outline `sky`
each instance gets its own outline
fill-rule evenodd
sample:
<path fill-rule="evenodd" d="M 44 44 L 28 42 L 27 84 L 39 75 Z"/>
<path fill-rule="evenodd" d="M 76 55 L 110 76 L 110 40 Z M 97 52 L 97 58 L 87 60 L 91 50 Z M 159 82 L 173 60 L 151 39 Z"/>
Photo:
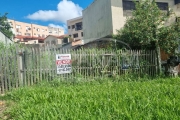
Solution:
<path fill-rule="evenodd" d="M 70 19 L 77 17 L 82 16 L 82 10 L 88 7 L 94 0 L 0 0 L 0 16 L 4 15 L 4 13 L 8 13 L 8 16 L 7 14 L 8 19 L 12 19 L 18 21 L 24 22 L 41 25 L 46 26 L 59 27 L 64 29 L 67 30 L 67 20 Z"/>

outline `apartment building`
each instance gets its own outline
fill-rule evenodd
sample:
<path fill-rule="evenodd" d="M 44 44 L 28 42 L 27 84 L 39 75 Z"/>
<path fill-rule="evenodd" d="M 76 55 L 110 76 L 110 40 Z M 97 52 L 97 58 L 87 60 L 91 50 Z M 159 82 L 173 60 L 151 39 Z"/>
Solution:
<path fill-rule="evenodd" d="M 133 9 L 135 9 L 135 5 L 133 1 L 131 0 L 94 0 L 94 2 L 84 10 L 83 11 L 83 30 L 84 34 L 83 38 L 85 43 L 87 43 L 94 40 L 100 39 L 105 37 L 109 37 L 113 34 L 115 34 L 117 33 L 117 29 L 119 29 L 123 27 L 126 21 L 127 16 L 130 16 L 132 12 Z M 156 2 L 158 6 L 161 10 L 168 10 L 168 7 L 172 7 L 176 4 L 180 3 L 180 0 L 156 0 Z"/>
<path fill-rule="evenodd" d="M 82 31 L 83 27 L 83 22 L 82 24 L 83 17 L 76 17 L 78 18 L 71 19 L 67 21 L 68 29 L 68 35 L 75 41 L 73 42 L 77 41 L 76 42 L 81 44 L 81 43 L 83 39 L 83 29 Z"/>
<path fill-rule="evenodd" d="M 15 35 L 14 42 L 15 40 L 15 42 L 19 40 L 21 41 L 25 41 L 35 39 L 43 39 L 49 35 L 54 35 L 59 36 L 64 35 L 64 30 L 60 28 L 55 28 L 46 26 L 36 25 L 38 24 L 33 24 L 22 22 L 17 21 L 9 19 L 8 20 L 8 21 L 10 24 L 12 28 L 12 30 Z"/>

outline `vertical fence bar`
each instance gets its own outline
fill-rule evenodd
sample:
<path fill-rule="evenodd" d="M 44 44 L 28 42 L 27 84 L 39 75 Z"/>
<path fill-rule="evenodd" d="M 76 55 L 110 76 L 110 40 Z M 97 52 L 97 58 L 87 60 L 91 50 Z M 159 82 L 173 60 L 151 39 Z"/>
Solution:
<path fill-rule="evenodd" d="M 54 49 L 53 54 L 53 61 L 52 66 L 53 78 L 54 80 L 56 77 L 56 72 L 55 74 L 56 68 L 56 59 L 57 49 Z"/>
<path fill-rule="evenodd" d="M 37 64 L 36 67 L 36 80 L 38 84 L 40 81 L 39 68 L 40 63 L 39 65 L 40 61 L 39 56 L 40 58 L 39 52 L 39 48 L 36 48 L 36 61 L 37 59 L 36 64 Z"/>
<path fill-rule="evenodd" d="M 43 48 L 39 48 L 39 72 L 40 76 L 39 77 L 41 83 L 42 80 L 42 52 Z"/>
<path fill-rule="evenodd" d="M 43 75 L 43 80 L 44 80 L 48 79 L 46 77 L 46 59 L 47 55 L 46 57 L 47 48 L 45 48 L 42 54 L 42 56 L 43 64 L 41 64 L 42 70 L 41 68 Z"/>
<path fill-rule="evenodd" d="M 33 74 L 34 71 L 33 70 L 34 66 L 33 68 L 34 64 L 34 50 L 35 49 L 31 48 L 31 64 L 30 71 L 31 75 L 30 73 L 31 79 L 31 85 L 35 84 L 34 83 L 34 79 L 33 81 L 34 72 Z"/>
<path fill-rule="evenodd" d="M 4 81 L 5 85 L 4 83 L 5 87 L 5 91 L 7 91 L 8 90 L 7 83 L 8 85 L 7 80 L 7 50 L 5 50 L 4 55 L 5 58 L 3 66 L 4 66 L 4 70 L 3 68 L 4 74 L 3 73 L 4 77 L 5 78 L 3 78 L 5 82 Z"/>
<path fill-rule="evenodd" d="M 24 82 L 24 85 L 27 86 L 28 84 L 27 79 L 28 81 L 27 76 L 27 70 L 26 66 L 27 68 L 26 59 L 26 48 L 24 48 L 23 55 L 23 60 L 24 66 L 23 70 L 24 74 L 24 80 L 23 78 Z"/>
<path fill-rule="evenodd" d="M 154 75 L 157 74 L 156 69 L 157 66 L 156 61 L 156 54 L 155 50 L 152 51 L 153 57 L 152 61 L 153 59 L 154 70 L 153 68 L 153 73 Z"/>
<path fill-rule="evenodd" d="M 79 59 L 79 65 L 80 67 L 78 69 L 78 74 L 81 75 L 82 75 L 81 68 L 82 70 L 82 51 L 81 53 L 82 49 L 79 49 L 78 54 L 77 52 Z M 76 77 L 77 77 L 77 76 L 76 75 Z"/>
<path fill-rule="evenodd" d="M 22 49 L 19 49 L 17 54 L 18 54 L 17 58 L 18 66 L 18 71 L 19 81 L 19 85 L 22 86 L 23 86 L 23 77 L 24 79 L 23 74 L 23 60 L 22 62 L 23 58 L 23 54 Z"/>
<path fill-rule="evenodd" d="M 32 85 L 31 84 L 31 63 L 30 65 L 31 58 L 30 60 L 31 56 L 29 56 L 33 53 L 31 53 L 31 49 L 26 49 L 25 62 L 26 60 L 25 64 L 26 62 L 26 69 L 27 79 L 26 77 L 28 86 Z"/>
<path fill-rule="evenodd" d="M 10 90 L 11 86 L 10 78 L 10 74 L 9 67 L 11 63 L 9 60 L 10 60 L 9 52 L 10 52 L 8 48 L 6 51 L 6 66 L 5 64 L 6 68 L 6 76 L 7 86 L 7 90 Z"/>
<path fill-rule="evenodd" d="M 3 80 L 4 76 L 3 72 L 4 70 L 3 71 L 4 68 L 3 62 L 4 60 L 3 61 L 4 53 L 3 55 L 4 51 L 3 49 L 1 52 L 0 50 L 0 72 L 1 86 L 1 94 L 5 93 L 5 92 L 4 88 L 5 90 L 4 85 L 4 78 Z"/>

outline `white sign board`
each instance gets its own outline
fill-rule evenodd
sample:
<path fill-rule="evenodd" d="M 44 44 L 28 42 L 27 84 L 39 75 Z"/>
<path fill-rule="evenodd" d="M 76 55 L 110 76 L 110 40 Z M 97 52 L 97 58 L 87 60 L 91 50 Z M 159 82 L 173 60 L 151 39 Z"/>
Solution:
<path fill-rule="evenodd" d="M 71 59 L 71 54 L 57 54 L 56 57 L 56 62 L 57 70 L 57 74 L 61 74 L 70 73 L 72 72 Z"/>

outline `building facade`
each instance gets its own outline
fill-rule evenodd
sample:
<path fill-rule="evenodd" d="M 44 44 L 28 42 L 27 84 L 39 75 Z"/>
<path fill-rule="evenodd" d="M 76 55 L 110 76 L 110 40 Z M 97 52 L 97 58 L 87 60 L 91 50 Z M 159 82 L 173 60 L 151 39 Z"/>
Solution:
<path fill-rule="evenodd" d="M 76 17 L 78 18 L 71 19 L 67 21 L 68 31 L 68 35 L 75 41 L 79 41 L 83 40 L 83 22 L 82 24 L 83 17 Z"/>
<path fill-rule="evenodd" d="M 111 36 L 112 34 L 116 34 L 118 29 L 119 29 L 123 27 L 126 21 L 127 16 L 130 16 L 132 12 L 135 8 L 135 5 L 133 1 L 131 0 L 94 0 L 94 2 L 84 10 L 83 11 L 83 30 L 84 34 L 83 38 L 85 43 L 87 43 L 93 40 Z M 158 6 L 161 10 L 168 10 L 168 7 L 172 7 L 176 4 L 180 3 L 180 1 L 178 0 L 156 0 L 156 2 Z"/>
<path fill-rule="evenodd" d="M 22 41 L 32 39 L 40 39 L 45 38 L 49 35 L 54 35 L 59 36 L 64 35 L 64 30 L 60 28 L 56 28 L 44 26 L 39 25 L 35 24 L 26 23 L 13 20 L 9 19 L 8 20 L 8 21 L 10 24 L 12 28 L 12 30 L 15 36 L 14 42 L 15 40 L 15 42 L 19 40 Z"/>
<path fill-rule="evenodd" d="M 70 42 L 70 38 L 69 40 L 68 35 L 56 36 L 52 35 L 48 35 L 44 40 L 44 43 L 46 47 L 51 47 L 58 48 L 65 44 L 69 43 Z"/>

